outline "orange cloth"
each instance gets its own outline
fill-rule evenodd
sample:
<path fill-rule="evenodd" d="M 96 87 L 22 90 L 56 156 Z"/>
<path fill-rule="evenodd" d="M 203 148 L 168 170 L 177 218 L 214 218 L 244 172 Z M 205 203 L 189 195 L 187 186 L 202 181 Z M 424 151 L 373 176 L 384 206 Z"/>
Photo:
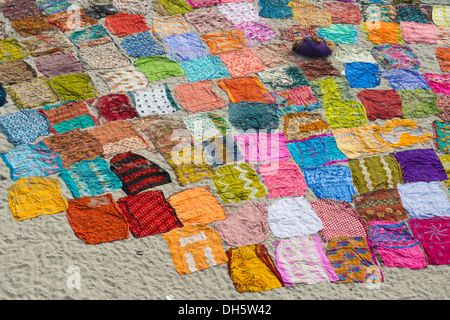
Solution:
<path fill-rule="evenodd" d="M 245 48 L 246 47 L 246 43 L 243 32 L 240 30 L 226 30 L 224 31 L 216 31 L 207 33 L 202 35 L 201 39 L 206 42 L 209 46 L 211 54 L 215 55 L 227 52 Z"/>
<path fill-rule="evenodd" d="M 436 49 L 436 56 L 439 63 L 441 67 L 442 72 L 450 72 L 450 48 L 447 48 L 439 47 L 437 48 Z"/>
<path fill-rule="evenodd" d="M 367 39 L 374 44 L 388 43 L 389 44 L 401 44 L 404 42 L 401 38 L 400 32 L 400 27 L 398 23 L 379 21 L 375 27 L 371 26 L 368 22 L 362 22 L 361 26 L 362 26 L 363 30 L 368 33 Z"/>
<path fill-rule="evenodd" d="M 221 79 L 217 80 L 217 84 L 222 90 L 226 92 L 229 98 L 230 102 L 237 103 L 237 102 L 246 101 L 251 102 L 249 101 L 269 103 L 264 96 L 264 93 L 268 93 L 267 89 L 263 85 L 257 76 L 248 76 L 246 77 L 237 77 L 229 79 Z"/>

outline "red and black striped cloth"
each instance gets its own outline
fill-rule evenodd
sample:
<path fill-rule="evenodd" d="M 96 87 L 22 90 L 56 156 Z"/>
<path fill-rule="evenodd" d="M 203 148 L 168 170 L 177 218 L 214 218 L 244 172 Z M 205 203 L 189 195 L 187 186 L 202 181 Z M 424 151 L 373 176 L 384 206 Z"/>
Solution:
<path fill-rule="evenodd" d="M 111 164 L 110 168 L 115 175 L 122 181 L 122 188 L 125 193 L 129 195 L 134 195 L 144 190 L 152 188 L 164 184 L 171 183 L 171 179 L 169 173 L 161 168 L 153 162 L 138 154 L 130 152 L 119 154 L 113 157 L 110 162 Z"/>

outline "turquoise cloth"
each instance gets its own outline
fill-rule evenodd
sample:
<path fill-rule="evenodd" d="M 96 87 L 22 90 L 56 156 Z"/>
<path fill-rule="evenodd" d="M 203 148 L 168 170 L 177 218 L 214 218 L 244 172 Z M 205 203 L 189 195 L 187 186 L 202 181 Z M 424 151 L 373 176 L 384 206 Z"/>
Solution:
<path fill-rule="evenodd" d="M 242 101 L 238 103 L 229 103 L 229 121 L 235 128 L 246 131 L 249 130 L 273 130 L 277 129 L 279 124 L 278 107 L 275 103 L 251 102 Z"/>
<path fill-rule="evenodd" d="M 261 8 L 259 12 L 259 16 L 266 18 L 271 18 L 280 19 L 293 17 L 293 13 L 292 8 L 287 6 L 290 1 L 288 0 L 259 0 L 259 4 Z"/>
<path fill-rule="evenodd" d="M 357 45 L 357 31 L 353 25 L 341 24 L 333 24 L 329 27 L 325 28 L 318 28 L 318 35 L 323 38 L 327 40 L 331 40 L 335 43 L 340 44 L 348 44 Z"/>
<path fill-rule="evenodd" d="M 203 58 L 180 62 L 181 67 L 186 75 L 189 82 L 193 82 L 211 79 L 231 77 L 226 66 L 221 60 L 219 56 L 209 56 Z"/>

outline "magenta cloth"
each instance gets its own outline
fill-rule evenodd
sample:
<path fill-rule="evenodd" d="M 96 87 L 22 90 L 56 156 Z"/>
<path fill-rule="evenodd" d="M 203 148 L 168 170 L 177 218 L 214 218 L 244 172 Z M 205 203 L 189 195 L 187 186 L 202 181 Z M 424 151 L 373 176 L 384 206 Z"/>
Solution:
<path fill-rule="evenodd" d="M 413 234 L 411 234 L 405 222 L 377 221 L 369 221 L 369 231 L 368 244 L 372 247 L 375 254 L 382 265 L 388 267 L 399 267 L 413 269 L 421 269 L 427 267 L 427 262 L 419 241 Z"/>
<path fill-rule="evenodd" d="M 423 76 L 431 88 L 435 93 L 449 95 L 450 93 L 450 74 L 442 74 L 428 73 L 424 73 Z"/>
<path fill-rule="evenodd" d="M 417 237 L 421 244 L 428 260 L 428 265 L 437 265 L 450 264 L 450 217 L 432 217 L 434 218 L 423 219 L 411 218 L 408 222 L 413 234 Z"/>
<path fill-rule="evenodd" d="M 300 169 L 294 162 L 288 161 L 281 161 L 279 162 L 273 162 L 257 165 L 256 168 L 269 192 L 266 196 L 267 198 L 286 197 L 297 197 L 306 195 L 307 185 L 303 175 Z"/>
<path fill-rule="evenodd" d="M 269 41 L 279 36 L 268 23 L 264 21 L 245 21 L 239 24 L 232 27 L 234 29 L 242 31 L 246 39 L 246 43 L 248 47 L 254 46 L 262 42 Z"/>
<path fill-rule="evenodd" d="M 188 3 L 195 9 L 205 7 L 215 6 L 219 4 L 223 1 L 219 0 L 187 0 Z"/>
<path fill-rule="evenodd" d="M 235 135 L 234 137 L 244 157 L 245 161 L 249 162 L 276 161 L 281 161 L 290 158 L 290 154 L 286 145 L 287 139 L 284 132 L 279 133 L 274 133 L 270 134 L 260 133 L 252 133 Z"/>
<path fill-rule="evenodd" d="M 414 149 L 410 150 L 405 150 L 393 154 L 396 160 L 399 164 L 401 168 L 404 183 L 419 182 L 444 181 L 449 179 L 448 177 L 442 163 L 436 153 L 433 149 Z"/>

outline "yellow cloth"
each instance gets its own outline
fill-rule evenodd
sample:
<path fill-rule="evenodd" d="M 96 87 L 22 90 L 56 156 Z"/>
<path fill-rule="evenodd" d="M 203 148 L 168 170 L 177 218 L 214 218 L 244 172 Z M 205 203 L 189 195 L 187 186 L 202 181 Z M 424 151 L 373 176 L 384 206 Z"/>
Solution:
<path fill-rule="evenodd" d="M 26 178 L 22 178 L 14 183 L 8 190 L 9 195 L 8 200 L 9 206 L 15 220 L 19 221 L 36 217 L 42 215 L 54 214 L 66 211 L 68 204 L 66 199 L 62 196 L 58 182 L 58 179 L 43 177 L 28 177 Z"/>
<path fill-rule="evenodd" d="M 441 154 L 440 153 L 439 158 L 441 161 L 449 179 L 445 181 L 445 185 L 449 188 L 450 188 L 450 154 Z"/>

